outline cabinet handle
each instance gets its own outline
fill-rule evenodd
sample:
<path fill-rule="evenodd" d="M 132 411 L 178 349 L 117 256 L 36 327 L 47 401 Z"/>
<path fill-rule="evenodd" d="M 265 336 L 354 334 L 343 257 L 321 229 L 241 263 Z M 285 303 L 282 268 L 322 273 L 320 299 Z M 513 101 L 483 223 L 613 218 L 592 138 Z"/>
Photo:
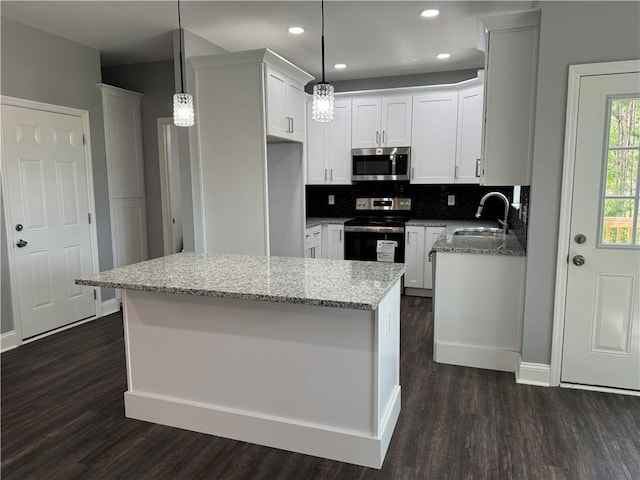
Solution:
<path fill-rule="evenodd" d="M 324 179 L 326 182 L 327 178 L 327 169 L 324 169 Z"/>
<path fill-rule="evenodd" d="M 290 117 L 291 130 L 290 131 L 292 134 L 294 131 L 294 118 L 292 117 Z"/>
<path fill-rule="evenodd" d="M 386 131 L 383 130 L 382 133 L 382 143 L 385 144 L 386 142 Z"/>
<path fill-rule="evenodd" d="M 455 177 L 456 179 L 459 178 L 459 167 L 457 164 L 455 167 Z"/>
<path fill-rule="evenodd" d="M 379 131 L 376 131 L 376 144 L 380 145 L 380 138 Z"/>
<path fill-rule="evenodd" d="M 410 245 L 410 233 L 407 233 L 407 245 Z"/>
<path fill-rule="evenodd" d="M 478 179 L 480 177 L 481 167 L 482 160 L 479 158 L 477 159 L 476 160 L 476 170 L 475 175 Z"/>
<path fill-rule="evenodd" d="M 343 231 L 341 228 L 339 231 L 339 241 L 342 242 L 342 235 Z"/>
<path fill-rule="evenodd" d="M 330 172 L 330 181 L 334 180 L 333 179 L 333 170 L 331 167 Z"/>

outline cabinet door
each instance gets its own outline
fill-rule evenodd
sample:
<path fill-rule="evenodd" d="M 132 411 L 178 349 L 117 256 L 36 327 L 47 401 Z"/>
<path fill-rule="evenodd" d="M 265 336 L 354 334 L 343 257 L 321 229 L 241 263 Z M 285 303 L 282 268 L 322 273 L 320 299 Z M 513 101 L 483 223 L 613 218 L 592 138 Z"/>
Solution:
<path fill-rule="evenodd" d="M 487 59 L 485 87 L 486 103 L 486 121 L 484 135 L 484 172 L 483 185 L 529 185 L 530 177 L 530 164 L 532 152 L 538 36 L 536 27 L 489 32 L 489 47 Z"/>
<path fill-rule="evenodd" d="M 411 183 L 424 184 L 431 184 L 454 183 L 457 123 L 457 109 L 458 91 L 439 91 L 413 97 L 413 108 L 411 166 Z"/>
<path fill-rule="evenodd" d="M 381 101 L 380 97 L 368 97 L 364 98 L 357 98 L 352 100 L 352 148 L 374 148 L 380 146 L 381 138 L 381 133 L 380 129 L 381 121 Z"/>
<path fill-rule="evenodd" d="M 114 247 L 114 267 L 119 267 L 147 260 L 148 256 L 147 249 L 146 206 L 144 198 L 128 198 L 124 199 L 114 199 L 112 203 L 114 223 L 113 227 L 115 243 Z"/>
<path fill-rule="evenodd" d="M 283 75 L 269 67 L 266 67 L 267 83 L 266 101 L 267 117 L 267 134 L 286 138 L 290 135 L 289 130 L 289 122 L 287 118 L 286 111 L 287 104 L 286 100 L 287 92 L 287 78 Z"/>
<path fill-rule="evenodd" d="M 285 120 L 290 123 L 289 134 L 289 138 L 296 141 L 304 142 L 305 128 L 304 93 L 303 86 L 287 79 L 286 92 L 286 117 L 289 118 Z"/>
<path fill-rule="evenodd" d="M 307 228 L 305 232 L 305 258 L 322 258 L 321 239 L 321 227 L 319 224 L 318 226 Z"/>
<path fill-rule="evenodd" d="M 425 243 L 425 227 L 409 226 L 405 228 L 405 262 L 407 266 L 405 274 L 405 279 L 404 283 L 405 287 L 420 288 L 424 288 L 424 265 Z"/>
<path fill-rule="evenodd" d="M 325 123 L 317 122 L 312 119 L 311 108 L 311 102 L 306 102 L 306 116 L 307 122 L 305 150 L 306 148 L 307 176 L 307 184 L 325 184 L 329 178 L 326 163 L 326 159 L 325 144 L 327 144 Z"/>
<path fill-rule="evenodd" d="M 329 179 L 332 184 L 351 185 L 351 172 L 352 168 L 351 151 L 351 100 L 339 100 L 334 102 L 334 121 L 325 124 L 325 133 L 328 137 L 325 144 L 325 149 L 328 157 Z"/>
<path fill-rule="evenodd" d="M 322 258 L 340 260 L 344 260 L 344 226 L 339 224 L 331 224 L 327 226 L 327 249 Z"/>
<path fill-rule="evenodd" d="M 435 272 L 433 270 L 433 262 L 429 254 L 432 249 L 434 244 L 444 231 L 445 227 L 427 227 L 425 234 L 424 263 L 424 289 L 433 289 L 433 276 Z"/>
<path fill-rule="evenodd" d="M 481 159 L 483 112 L 483 85 L 477 86 L 460 90 L 458 100 L 458 125 L 455 183 L 476 184 L 480 182 Z"/>
<path fill-rule="evenodd" d="M 405 147 L 411 144 L 412 103 L 412 96 L 405 96 L 399 97 L 393 96 L 391 97 L 382 97 L 381 104 L 381 146 L 386 147 Z"/>

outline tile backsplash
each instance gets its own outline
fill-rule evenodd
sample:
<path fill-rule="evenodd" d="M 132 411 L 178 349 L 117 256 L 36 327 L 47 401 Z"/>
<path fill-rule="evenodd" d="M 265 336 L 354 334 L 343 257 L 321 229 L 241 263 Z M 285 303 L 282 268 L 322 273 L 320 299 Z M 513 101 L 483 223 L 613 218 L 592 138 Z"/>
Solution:
<path fill-rule="evenodd" d="M 306 190 L 306 212 L 308 217 L 353 217 L 367 213 L 355 211 L 356 197 L 408 197 L 412 199 L 412 210 L 407 216 L 411 218 L 454 219 L 474 219 L 478 204 L 483 195 L 492 191 L 503 192 L 511 201 L 513 197 L 513 186 L 495 187 L 487 187 L 475 185 L 417 185 L 406 182 L 360 182 L 352 185 L 344 186 L 307 185 Z M 497 198 L 489 198 L 486 203 L 482 215 L 482 220 L 497 220 L 502 218 L 504 213 L 504 203 Z M 526 247 L 527 223 L 520 220 L 516 209 L 510 206 L 509 222 L 522 244 Z M 528 210 L 529 187 L 521 187 L 521 203 Z M 451 194 L 455 197 L 455 206 L 448 205 L 448 199 Z M 335 205 L 328 205 L 328 195 L 334 195 Z"/>

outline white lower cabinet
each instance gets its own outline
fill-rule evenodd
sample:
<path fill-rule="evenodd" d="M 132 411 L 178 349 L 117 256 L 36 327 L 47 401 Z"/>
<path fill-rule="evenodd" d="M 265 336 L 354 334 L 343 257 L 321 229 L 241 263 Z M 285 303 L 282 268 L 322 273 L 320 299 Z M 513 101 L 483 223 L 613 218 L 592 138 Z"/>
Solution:
<path fill-rule="evenodd" d="M 322 258 L 321 226 L 318 225 L 313 227 L 307 228 L 305 234 L 305 258 Z"/>
<path fill-rule="evenodd" d="M 434 262 L 431 253 L 434 244 L 444 231 L 446 227 L 426 227 L 425 232 L 424 265 L 424 280 L 423 289 L 433 289 L 433 284 L 434 271 L 433 268 Z"/>
<path fill-rule="evenodd" d="M 525 260 L 524 256 L 470 254 L 463 253 L 436 252 L 436 282 L 434 294 L 434 358 L 435 362 L 504 371 L 515 371 L 518 365 L 518 358 L 521 346 Z"/>
<path fill-rule="evenodd" d="M 424 288 L 424 262 L 425 240 L 425 227 L 417 226 L 407 226 L 405 229 L 405 264 L 407 265 L 405 275 L 404 286 L 414 288 Z"/>
<path fill-rule="evenodd" d="M 417 291 L 412 291 L 404 292 L 407 294 L 414 294 L 430 296 L 428 290 L 432 289 L 433 277 L 432 261 L 429 255 L 434 243 L 444 231 L 446 227 L 436 227 L 408 226 L 405 230 L 405 262 L 407 266 L 404 283 L 405 288 L 423 289 L 423 292 Z"/>
<path fill-rule="evenodd" d="M 344 260 L 344 225 L 340 224 L 327 224 L 322 226 L 322 258 L 338 260 Z"/>

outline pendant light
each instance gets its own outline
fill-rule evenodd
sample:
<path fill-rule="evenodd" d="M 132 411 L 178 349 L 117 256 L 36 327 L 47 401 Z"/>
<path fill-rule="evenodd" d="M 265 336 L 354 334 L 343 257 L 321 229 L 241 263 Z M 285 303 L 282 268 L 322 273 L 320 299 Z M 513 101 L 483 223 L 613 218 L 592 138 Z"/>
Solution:
<path fill-rule="evenodd" d="M 174 125 L 182 127 L 188 127 L 194 125 L 194 112 L 192 95 L 184 93 L 183 54 L 182 50 L 184 37 L 181 25 L 180 4 L 180 0 L 178 0 L 178 10 L 179 32 L 180 36 L 179 41 L 180 77 L 180 93 L 173 94 L 173 113 Z"/>
<path fill-rule="evenodd" d="M 324 0 L 322 0 L 322 34 L 321 38 L 322 54 L 322 82 L 317 84 L 313 88 L 312 119 L 318 122 L 329 122 L 333 120 L 334 116 L 334 87 L 325 81 L 325 57 L 324 34 Z"/>

